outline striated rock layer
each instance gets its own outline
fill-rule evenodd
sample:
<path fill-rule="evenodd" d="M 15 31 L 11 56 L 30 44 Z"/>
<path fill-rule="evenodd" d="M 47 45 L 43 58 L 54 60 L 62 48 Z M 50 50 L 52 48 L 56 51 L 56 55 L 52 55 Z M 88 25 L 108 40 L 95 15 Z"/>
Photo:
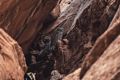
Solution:
<path fill-rule="evenodd" d="M 51 27 L 44 32 L 45 33 L 50 34 L 48 33 L 54 34 L 56 28 L 59 27 L 63 27 L 64 29 L 64 35 L 63 39 L 67 39 L 68 41 L 67 46 L 66 44 L 62 43 L 62 46 L 64 46 L 66 45 L 66 47 L 59 48 L 58 50 L 56 53 L 57 57 L 56 60 L 56 64 L 59 64 L 59 66 L 56 66 L 56 70 L 57 69 L 62 73 L 67 74 L 72 72 L 76 69 L 82 66 L 80 64 L 85 56 L 94 45 L 94 44 L 99 36 L 106 31 L 114 17 L 117 10 L 119 6 L 120 2 L 120 0 L 72 0 L 72 1 L 66 9 L 61 14 Z M 58 57 L 59 55 L 59 59 Z"/>
<path fill-rule="evenodd" d="M 52 10 L 56 5 L 58 0 L 0 0 L 0 27 L 2 28 L 8 33 L 16 40 L 18 41 L 18 42 L 22 47 L 24 51 L 25 53 L 32 42 L 35 38 L 37 34 L 42 27 L 41 25 L 43 21 L 44 21 L 46 17 Z"/>
<path fill-rule="evenodd" d="M 81 79 L 84 80 L 120 80 L 120 60 L 119 62 L 120 56 L 120 36 L 118 37 L 117 37 L 115 41 L 112 42 L 110 46 L 106 49 L 99 59 L 95 62 L 87 72 L 83 78 Z"/>
<path fill-rule="evenodd" d="M 120 7 L 119 7 L 117 12 L 116 13 L 115 17 L 114 17 L 112 22 L 113 22 L 115 23 L 111 23 L 109 27 L 105 32 L 105 33 L 102 34 L 97 40 L 95 44 L 91 50 L 90 50 L 85 59 L 82 65 L 81 76 L 82 78 L 84 75 L 87 71 L 88 69 L 89 71 L 89 68 L 100 58 L 98 57 L 102 57 L 100 56 L 105 53 L 102 53 L 105 51 L 112 42 L 112 40 L 113 42 L 120 33 L 120 14 L 119 16 L 120 11 Z"/>
<path fill-rule="evenodd" d="M 99 37 L 97 39 L 95 43 L 92 48 L 85 57 L 85 58 L 82 65 L 80 73 L 74 73 L 77 71 L 77 72 L 80 70 L 77 70 L 74 72 L 70 74 L 74 75 L 72 77 L 70 76 L 69 75 L 64 78 L 65 80 L 69 79 L 70 80 L 120 80 L 120 60 L 119 62 L 120 54 L 120 7 L 119 5 L 117 12 L 116 10 L 116 15 L 115 13 L 114 17 L 109 25 L 107 30 Z"/>
<path fill-rule="evenodd" d="M 25 60 L 24 55 L 21 48 L 16 41 L 11 38 L 5 31 L 4 33 L 4 30 L 0 28 L 0 80 L 24 80 L 24 75 L 26 71 L 26 69 L 27 69 Z"/>

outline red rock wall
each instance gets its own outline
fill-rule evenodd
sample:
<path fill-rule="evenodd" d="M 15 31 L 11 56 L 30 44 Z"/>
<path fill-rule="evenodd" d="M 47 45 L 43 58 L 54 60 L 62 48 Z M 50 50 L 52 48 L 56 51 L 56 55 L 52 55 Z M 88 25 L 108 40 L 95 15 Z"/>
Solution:
<path fill-rule="evenodd" d="M 40 29 L 41 28 L 41 24 L 44 20 L 45 18 L 55 6 L 56 5 L 58 0 L 1 0 L 0 3 L 0 27 L 2 28 L 8 33 L 15 39 L 17 40 L 20 45 L 21 45 L 24 50 L 25 51 L 32 42 L 34 39 L 36 35 Z"/>
<path fill-rule="evenodd" d="M 5 31 L 4 33 L 4 30 L 0 28 L 0 80 L 24 80 L 24 75 L 26 71 L 26 69 L 27 69 L 25 60 L 24 55 L 21 48 L 16 41 L 11 38 Z"/>

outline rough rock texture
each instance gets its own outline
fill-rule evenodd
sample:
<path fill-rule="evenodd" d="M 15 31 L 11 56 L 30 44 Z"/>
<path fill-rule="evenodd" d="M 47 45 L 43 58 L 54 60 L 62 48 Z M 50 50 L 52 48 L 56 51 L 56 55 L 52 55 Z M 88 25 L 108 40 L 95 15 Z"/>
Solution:
<path fill-rule="evenodd" d="M 52 69 L 58 70 L 61 73 L 66 75 L 73 72 L 75 70 L 80 67 L 81 67 L 81 63 L 83 62 L 80 76 L 82 76 L 81 78 L 84 76 L 87 71 L 91 66 L 103 53 L 115 38 L 118 36 L 120 28 L 118 23 L 119 23 L 117 19 L 116 21 L 114 16 L 119 17 L 114 14 L 119 14 L 118 11 L 117 12 L 120 2 L 120 0 L 71 0 L 71 1 L 68 6 L 66 3 L 66 5 L 67 7 L 61 9 L 62 13 L 60 15 L 57 19 L 55 18 L 53 21 L 54 23 L 47 25 L 43 25 L 44 31 L 42 28 L 41 30 L 38 38 L 33 42 L 37 43 L 37 45 L 34 49 L 32 48 L 33 51 L 36 50 L 39 52 L 32 55 L 39 54 L 40 54 L 43 49 L 44 49 L 43 46 L 46 47 L 45 45 L 46 45 L 42 36 L 47 37 L 45 36 L 52 38 L 49 40 L 48 38 L 48 42 L 54 43 L 54 41 L 57 42 L 57 45 L 55 46 L 56 50 L 52 52 L 46 52 L 49 54 L 53 53 L 52 54 L 52 57 L 49 57 L 50 58 L 52 62 L 51 63 L 47 56 L 43 58 L 44 62 L 42 63 L 50 63 L 48 64 L 40 64 L 39 68 L 42 67 L 38 73 L 40 74 L 46 73 L 50 73 Z M 59 28 L 63 28 L 64 29 L 64 33 L 63 34 L 58 36 L 55 30 Z M 41 58 L 34 56 L 33 61 L 34 62 L 39 64 Z M 92 57 L 86 58 L 86 54 L 88 53 L 88 56 L 91 52 Z M 56 38 L 60 37 L 62 36 L 62 40 L 61 37 L 60 40 L 56 41 Z M 61 7 L 64 6 L 64 5 L 62 5 L 64 1 L 60 4 Z M 80 75 L 76 73 L 77 77 L 76 77 L 78 80 L 78 75 Z M 84 59 L 85 56 L 85 61 L 83 61 Z M 72 79 L 74 80 L 74 78 L 70 78 Z M 54 21 L 55 20 L 56 20 L 55 23 Z M 99 40 L 97 40 L 98 37 Z M 89 63 L 88 64 L 88 65 L 85 64 Z M 100 35 L 103 34 L 102 36 Z M 66 1 L 68 0 L 64 0 Z M 99 49 L 100 47 L 100 51 Z M 90 49 L 90 53 L 89 51 Z M 90 60 L 90 64 L 89 62 Z"/>
<path fill-rule="evenodd" d="M 58 1 L 59 0 L 0 0 L 0 28 L 4 29 L 8 34 L 18 42 L 23 49 L 25 55 L 27 60 L 29 60 L 29 55 L 26 54 L 29 48 L 29 47 L 35 38 L 39 31 L 43 26 L 42 27 L 43 22 L 48 15 L 53 9 L 56 5 Z M 7 71 L 2 71 L 5 72 L 4 76 L 10 74 L 12 75 L 13 79 L 15 76 L 15 79 L 13 80 L 23 80 L 24 73 L 20 68 L 19 72 L 15 71 L 15 74 L 13 70 L 13 69 L 17 69 L 15 68 L 19 67 L 19 63 L 22 67 L 22 64 L 18 62 L 17 57 L 19 60 L 20 57 L 20 62 L 24 60 L 24 58 L 20 56 L 23 55 L 22 51 L 18 49 L 16 42 L 14 47 L 14 43 L 10 42 L 8 42 L 10 47 L 10 43 L 11 45 L 10 50 L 12 49 L 11 53 L 10 53 L 13 59 L 14 57 L 14 55 L 11 54 L 15 52 L 15 57 L 16 57 L 14 61 L 14 62 L 8 59 L 8 63 L 1 62 L 0 64 L 5 64 L 7 67 L 9 72 L 10 68 L 11 70 L 11 72 L 10 73 L 6 73 Z M 6 48 L 5 52 L 7 55 L 9 51 L 9 48 L 7 48 L 7 42 L 3 44 L 6 44 Z M 17 53 L 17 51 L 18 51 L 20 51 L 19 54 L 19 59 Z M 3 80 L 9 80 L 7 79 L 2 79 Z M 9 40 L 9 36 L 8 39 L 6 40 Z M 13 65 L 11 64 L 12 62 L 13 64 Z M 11 77 L 10 80 L 12 80 Z M 15 62 L 15 67 L 14 65 Z M 13 76 L 12 74 L 13 71 Z M 17 48 L 18 50 L 16 50 Z M 5 78 L 7 78 L 6 76 Z M 1 77 L 0 78 L 1 80 Z"/>
<path fill-rule="evenodd" d="M 119 5 L 117 12 L 116 10 L 116 14 L 115 14 L 113 19 L 110 24 L 108 29 L 97 39 L 94 45 L 87 55 L 86 56 L 83 62 L 82 66 L 81 71 L 77 70 L 76 71 L 71 73 L 64 78 L 62 79 L 69 80 L 120 80 L 120 69 L 119 71 L 120 64 L 119 66 L 120 62 L 119 63 L 120 55 L 120 43 L 119 45 L 120 41 L 120 7 Z M 81 73 L 74 73 L 76 72 L 80 71 L 79 72 Z"/>
<path fill-rule="evenodd" d="M 120 36 L 116 38 L 116 40 L 111 43 L 111 44 L 104 52 L 100 57 L 91 67 L 87 72 L 83 78 L 81 79 L 84 80 L 120 80 L 119 72 L 120 70 L 120 60 L 119 62 L 120 56 Z M 119 26 L 120 28 L 120 25 Z"/>
<path fill-rule="evenodd" d="M 31 60 L 30 65 L 28 61 L 30 69 L 32 65 L 32 68 L 34 69 L 30 70 L 38 74 L 34 77 L 38 77 L 35 79 L 50 79 L 50 74 L 53 69 L 57 70 L 61 73 L 66 75 L 81 67 L 81 63 L 83 62 L 81 71 L 80 75 L 81 79 L 87 76 L 85 79 L 88 79 L 89 75 L 91 75 L 91 70 L 90 70 L 94 64 L 104 52 L 108 47 L 116 38 L 119 34 L 120 30 L 119 23 L 119 12 L 120 12 L 118 8 L 120 3 L 120 0 L 61 0 L 28 0 L 1 0 L 0 3 L 0 27 L 2 28 L 8 33 L 15 39 L 17 40 L 20 45 L 21 45 L 27 57 L 26 57 L 29 62 Z M 32 54 L 26 54 L 26 52 L 33 41 L 35 39 L 34 43 L 37 43 L 37 45 L 34 49 L 32 44 L 31 50 L 34 52 L 29 52 Z M 119 72 L 118 70 L 113 77 L 113 79 L 118 76 Z M 75 79 L 78 79 L 79 74 L 75 72 L 76 75 Z M 56 33 L 56 29 L 60 29 L 57 31 L 62 31 L 64 32 Z M 45 39 L 41 36 L 47 37 L 47 39 Z M 99 76 L 95 72 L 96 77 Z M 53 11 L 51 10 L 55 7 Z M 60 11 L 61 9 L 61 13 L 60 15 Z M 62 29 L 58 28 L 63 28 L 63 31 Z M 53 45 L 49 45 L 49 44 L 49 43 Z M 100 35 L 103 34 L 102 36 Z"/>
<path fill-rule="evenodd" d="M 61 12 L 65 11 L 69 6 L 73 0 L 61 0 L 60 4 Z"/>
<path fill-rule="evenodd" d="M 24 51 L 25 52 L 28 48 L 36 36 L 36 35 L 41 28 L 41 24 L 44 20 L 45 18 L 51 11 L 56 5 L 58 0 L 1 0 L 0 3 L 0 27 L 1 27 L 8 33 L 16 40 L 18 41 L 18 42 L 22 47 Z"/>
<path fill-rule="evenodd" d="M 89 69 L 92 65 L 95 61 L 96 63 L 96 61 L 103 53 L 106 49 L 111 43 L 120 33 L 120 14 L 119 16 L 120 11 L 120 7 L 119 7 L 117 12 L 116 13 L 115 17 L 114 17 L 112 22 L 113 22 L 115 23 L 111 23 L 111 24 L 108 29 L 109 30 L 105 30 L 107 31 L 101 35 L 97 40 L 95 44 L 91 50 L 90 50 L 83 63 L 81 72 L 80 76 L 81 74 L 81 79 L 87 71 L 88 69 L 89 71 Z"/>
<path fill-rule="evenodd" d="M 5 31 L 4 33 L 4 30 L 0 28 L 0 80 L 24 80 L 24 75 L 26 71 L 26 69 L 27 69 L 25 60 L 24 55 L 21 48 L 16 41 L 11 38 Z"/>
<path fill-rule="evenodd" d="M 56 64 L 59 64 L 59 66 L 56 66 L 56 70 L 57 68 L 61 73 L 65 73 L 66 74 L 70 73 L 76 69 L 81 66 L 80 64 L 82 61 L 84 57 L 92 47 L 98 37 L 109 27 L 110 23 L 112 20 L 117 10 L 120 3 L 120 0 L 74 0 L 70 3 L 69 7 L 65 8 L 67 9 L 63 11 L 58 19 L 54 22 L 53 26 L 48 29 L 44 32 L 45 34 L 52 33 L 54 34 L 54 30 L 58 27 L 63 27 L 64 29 L 64 35 L 63 39 L 67 39 L 69 43 L 67 44 L 67 48 L 65 47 L 64 49 L 60 50 L 60 48 L 57 53 L 55 54 L 59 56 L 59 58 L 55 58 L 60 60 L 56 60 Z M 60 52 L 63 50 L 64 50 L 64 52 Z M 70 52 L 68 55 L 68 51 Z M 59 46 L 57 47 L 59 48 Z M 63 55 L 61 55 L 62 53 Z M 63 45 L 64 47 L 64 44 Z M 64 56 L 64 59 L 63 57 Z M 66 58 L 68 59 L 65 59 Z"/>
<path fill-rule="evenodd" d="M 80 68 L 76 70 L 63 78 L 62 80 L 79 80 L 79 76 L 80 74 L 81 68 Z"/>

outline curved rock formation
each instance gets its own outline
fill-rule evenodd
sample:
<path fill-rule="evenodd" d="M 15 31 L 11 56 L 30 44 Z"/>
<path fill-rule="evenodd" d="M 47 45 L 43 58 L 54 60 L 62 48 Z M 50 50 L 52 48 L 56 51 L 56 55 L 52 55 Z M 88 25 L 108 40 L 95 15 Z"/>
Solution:
<path fill-rule="evenodd" d="M 0 80 L 24 80 L 24 75 L 26 71 L 27 67 L 26 66 L 25 58 L 21 48 L 16 41 L 11 38 L 5 31 L 4 33 L 4 30 L 0 28 Z"/>
<path fill-rule="evenodd" d="M 20 45 L 21 45 L 23 49 L 25 54 L 26 54 L 26 52 L 28 48 L 31 44 L 32 42 L 35 38 L 39 31 L 42 27 L 42 25 L 41 27 L 43 21 L 44 21 L 46 17 L 52 10 L 56 5 L 58 1 L 59 0 L 1 0 L 0 3 L 0 27 L 2 28 L 8 33 L 16 40 L 17 40 Z"/>

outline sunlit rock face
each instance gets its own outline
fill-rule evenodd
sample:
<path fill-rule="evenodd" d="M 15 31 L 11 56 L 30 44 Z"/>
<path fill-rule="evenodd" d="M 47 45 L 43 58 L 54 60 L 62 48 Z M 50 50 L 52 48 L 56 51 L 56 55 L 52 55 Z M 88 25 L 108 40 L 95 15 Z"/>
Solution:
<path fill-rule="evenodd" d="M 0 80 L 24 80 L 24 75 L 26 71 L 27 67 L 26 66 L 25 58 L 21 48 L 16 41 L 11 38 L 6 32 L 3 31 L 5 30 L 0 29 Z"/>
<path fill-rule="evenodd" d="M 61 12 L 65 11 L 67 8 L 68 6 L 69 8 L 69 6 L 73 0 L 62 0 L 60 4 Z"/>

